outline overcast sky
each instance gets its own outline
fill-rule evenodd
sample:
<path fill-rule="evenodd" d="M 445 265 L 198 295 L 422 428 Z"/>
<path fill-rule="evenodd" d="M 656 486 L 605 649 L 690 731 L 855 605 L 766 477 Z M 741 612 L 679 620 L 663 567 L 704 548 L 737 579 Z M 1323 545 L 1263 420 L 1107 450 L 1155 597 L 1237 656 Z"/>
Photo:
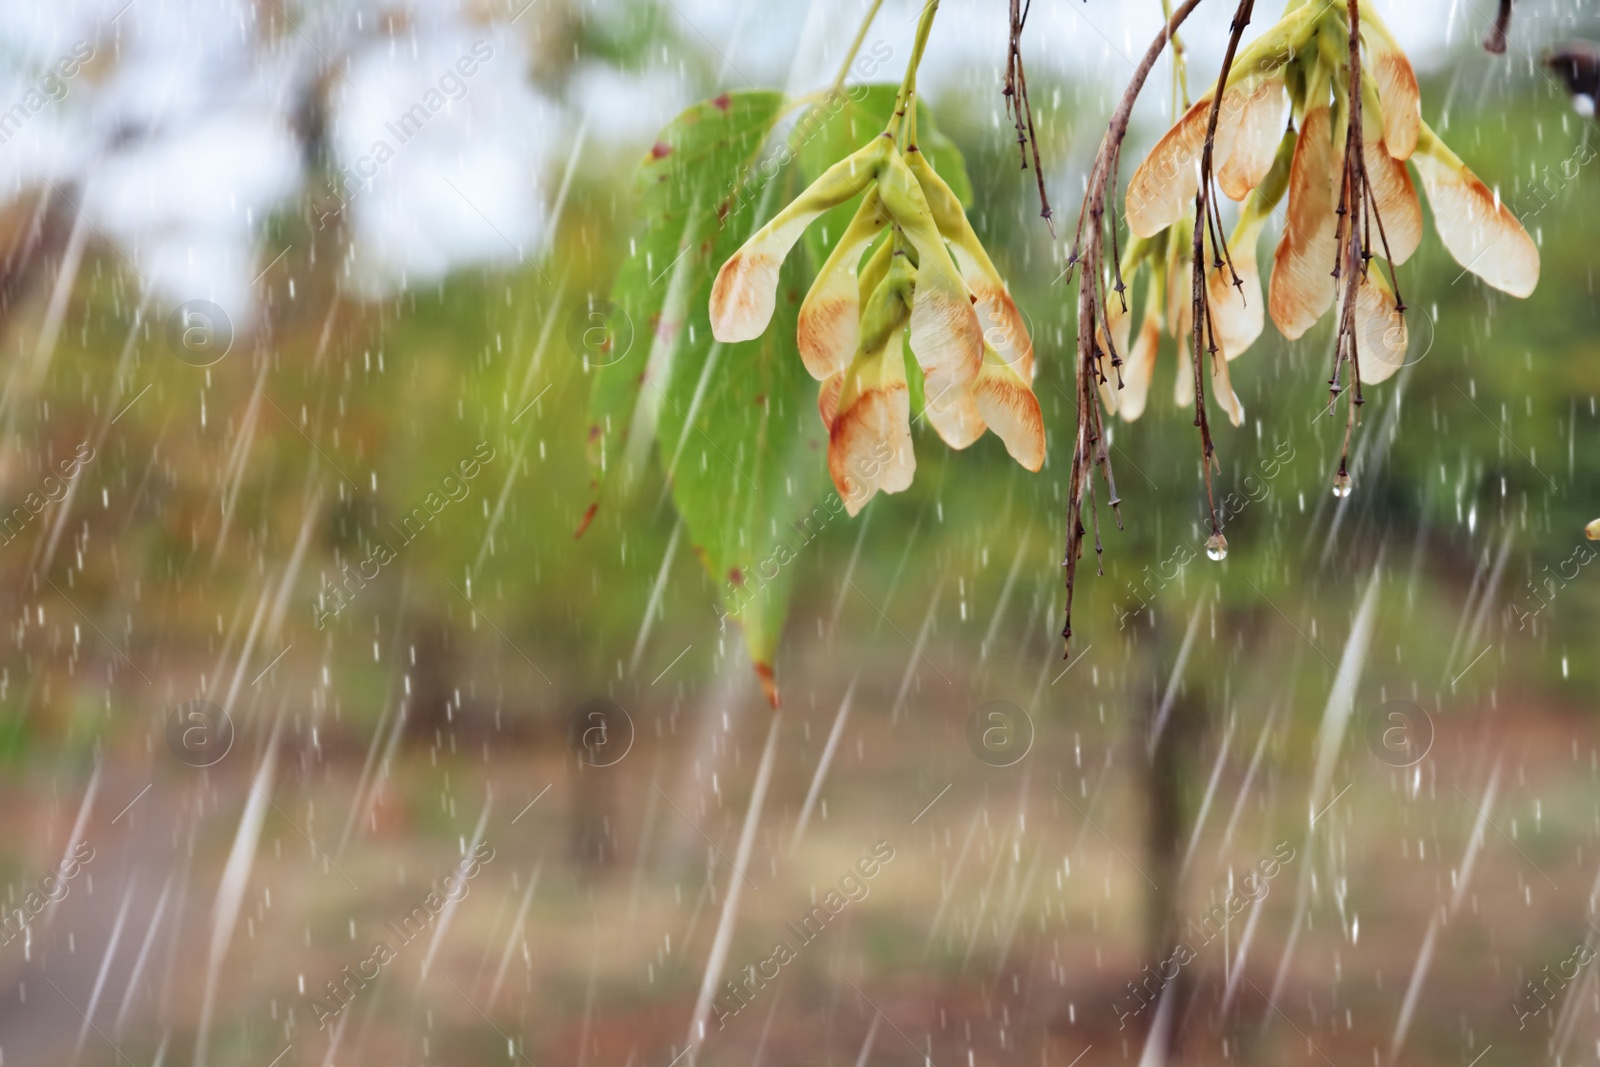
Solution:
<path fill-rule="evenodd" d="M 581 58 L 567 85 L 548 98 L 530 75 L 539 36 L 572 13 L 555 4 L 527 5 L 515 0 L 284 0 L 299 28 L 291 34 L 250 0 L 0 0 L 0 110 L 42 87 L 49 95 L 0 151 L 0 198 L 30 194 L 48 183 L 79 189 L 86 231 L 113 240 L 158 296 L 204 296 L 250 318 L 253 279 L 274 253 L 258 244 L 263 221 L 307 189 L 295 109 L 332 54 L 341 68 L 326 97 L 335 165 L 369 174 L 340 211 L 350 232 L 349 279 L 356 292 L 376 295 L 474 263 L 512 263 L 540 248 L 552 191 L 577 138 L 594 166 L 636 158 L 665 123 L 706 89 L 684 75 L 708 58 L 718 70 L 717 89 L 781 86 L 798 95 L 829 85 L 871 0 L 662 0 L 683 33 L 636 69 L 620 70 L 597 58 Z M 1160 25 L 1161 0 L 1035 0 L 1023 47 L 1040 124 L 1070 122 L 1077 132 L 1103 123 Z M 1449 80 L 1424 98 L 1424 116 L 1444 129 L 1453 101 L 1483 105 L 1534 68 L 1533 57 L 1576 29 L 1585 0 L 1520 0 L 1511 56 L 1491 58 L 1478 45 L 1492 15 L 1491 0 L 1367 0 L 1376 3 L 1420 70 L 1448 68 Z M 1006 137 L 1000 86 L 1008 32 L 1002 0 L 943 0 L 919 81 L 931 100 Z M 923 0 L 886 0 L 865 40 L 854 80 L 897 81 L 904 69 Z M 1220 63 L 1232 1 L 1207 0 L 1183 32 L 1191 53 L 1191 91 L 1203 92 Z M 1138 153 L 1170 119 L 1170 64 L 1161 63 L 1141 100 L 1132 144 Z M 389 133 L 390 123 L 432 93 L 442 105 L 415 142 Z M 59 84 L 39 81 L 72 47 L 94 45 L 99 62 Z M 637 19 L 630 0 L 574 0 L 573 8 L 592 21 Z M 444 86 L 438 79 L 476 44 L 492 57 Z M 1284 0 L 1262 0 L 1247 39 L 1265 31 L 1282 12 Z M 378 17 L 403 9 L 406 28 L 391 37 Z M 1073 133 L 1073 154 L 1091 150 L 1096 138 Z M 1081 88 L 1069 95 L 1054 91 L 1063 80 Z M 1057 181 L 1072 185 L 1076 158 Z M 379 140 L 395 150 L 373 158 Z"/>
<path fill-rule="evenodd" d="M 778 82 L 799 93 L 829 82 L 869 0 L 824 0 L 774 7 L 769 0 L 674 0 L 673 7 L 687 25 L 687 37 L 704 40 L 719 51 L 727 84 L 733 88 Z M 1531 69 L 1532 61 L 1551 42 L 1573 34 L 1581 20 L 1594 24 L 1583 0 L 1522 0 L 1517 5 L 1514 50 L 1502 60 L 1487 56 L 1478 45 L 1494 15 L 1493 0 L 1372 0 L 1422 73 L 1443 68 L 1454 55 L 1453 73 L 1470 77 L 1474 89 Z M 1107 101 L 1120 94 L 1138 59 L 1160 29 L 1160 0 L 1034 0 L 1024 42 L 1024 60 L 1033 75 L 1055 74 L 1082 83 L 1104 85 Z M 998 81 L 1006 52 L 1006 6 L 996 0 L 943 0 L 925 61 L 921 83 L 931 98 L 947 92 L 992 92 L 999 107 Z M 1229 0 L 1211 0 L 1196 11 L 1183 34 L 1191 50 L 1191 91 L 1202 92 L 1220 64 L 1233 5 Z M 866 41 L 886 44 L 895 55 L 872 80 L 895 80 L 908 56 L 920 0 L 887 0 Z M 1246 41 L 1264 31 L 1283 13 L 1283 0 L 1260 2 Z M 1170 83 L 1169 68 L 1164 62 L 1151 78 L 1148 106 L 1164 109 Z"/>

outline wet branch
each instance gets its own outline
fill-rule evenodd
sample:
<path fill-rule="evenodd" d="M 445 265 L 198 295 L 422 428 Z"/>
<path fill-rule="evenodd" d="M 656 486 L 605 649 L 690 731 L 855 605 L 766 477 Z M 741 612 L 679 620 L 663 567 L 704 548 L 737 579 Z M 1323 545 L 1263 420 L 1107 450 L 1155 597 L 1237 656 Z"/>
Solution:
<path fill-rule="evenodd" d="M 1351 377 L 1346 423 L 1336 488 L 1348 488 L 1348 457 L 1358 410 L 1362 403 L 1357 318 L 1359 296 L 1375 253 L 1371 238 L 1371 229 L 1375 223 L 1384 258 L 1393 264 L 1381 216 L 1372 196 L 1364 149 L 1364 102 L 1362 92 L 1362 65 L 1360 35 L 1360 0 L 1348 0 L 1349 32 L 1349 74 L 1346 139 L 1336 233 L 1336 261 L 1333 274 L 1339 280 L 1341 296 L 1335 350 L 1334 368 L 1330 383 L 1330 413 L 1341 391 L 1341 372 L 1346 363 L 1350 367 Z M 1397 313 L 1404 315 L 1405 308 L 1396 276 L 1393 282 Z"/>
<path fill-rule="evenodd" d="M 1221 225 L 1215 221 L 1219 214 L 1213 170 L 1216 134 L 1231 69 L 1243 34 L 1253 14 L 1254 0 L 1241 0 L 1230 28 L 1229 43 L 1213 97 L 1202 155 L 1194 231 L 1192 297 L 1192 360 L 1195 379 L 1196 409 L 1195 426 L 1201 431 L 1202 463 L 1213 537 L 1221 533 L 1215 502 L 1212 479 L 1215 455 L 1206 406 L 1205 382 L 1207 363 L 1227 356 L 1219 352 L 1210 307 L 1204 237 L 1210 229 L 1217 270 L 1227 266 L 1235 288 L 1243 284 L 1234 268 Z"/>
<path fill-rule="evenodd" d="M 1010 0 L 1010 26 L 1008 60 L 1003 94 L 1006 99 L 1007 114 L 1014 117 L 1021 167 L 1025 171 L 1028 167 L 1028 155 L 1031 148 L 1041 207 L 1041 216 L 1045 219 L 1053 234 L 1052 210 L 1048 203 L 1040 154 L 1027 87 L 1021 52 L 1021 38 L 1025 22 L 1031 7 L 1031 0 Z"/>
<path fill-rule="evenodd" d="M 1063 563 L 1066 595 L 1064 642 L 1071 643 L 1071 616 L 1077 569 L 1087 531 L 1083 523 L 1084 497 L 1090 498 L 1090 519 L 1094 528 L 1097 559 L 1101 557 L 1097 501 L 1092 481 L 1097 466 L 1108 484 L 1109 502 L 1120 529 L 1120 512 L 1097 388 L 1108 379 L 1104 368 L 1108 354 L 1113 372 L 1122 362 L 1114 349 L 1109 328 L 1104 331 L 1105 351 L 1099 343 L 1110 293 L 1122 300 L 1125 287 L 1114 255 L 1109 272 L 1115 283 L 1108 292 L 1105 241 L 1108 229 L 1107 203 L 1114 200 L 1120 165 L 1120 152 L 1136 100 L 1169 41 L 1201 0 L 1187 0 L 1175 11 L 1142 58 L 1111 119 L 1090 172 L 1087 192 L 1079 218 L 1068 270 L 1078 273 L 1078 355 L 1076 373 L 1076 428 Z M 1109 228 L 1115 249 L 1116 223 L 1114 205 Z"/>

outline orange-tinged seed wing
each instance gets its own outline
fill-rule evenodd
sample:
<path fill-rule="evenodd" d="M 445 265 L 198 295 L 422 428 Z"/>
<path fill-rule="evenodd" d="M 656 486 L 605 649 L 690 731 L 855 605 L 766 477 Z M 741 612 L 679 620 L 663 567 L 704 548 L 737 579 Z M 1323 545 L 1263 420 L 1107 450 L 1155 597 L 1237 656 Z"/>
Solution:
<path fill-rule="evenodd" d="M 1374 263 L 1361 281 L 1355 310 L 1357 350 L 1361 379 L 1364 384 L 1378 384 L 1393 376 L 1405 363 L 1408 346 L 1408 330 L 1404 317 L 1397 309 L 1397 301 L 1391 288 Z"/>
<path fill-rule="evenodd" d="M 1194 104 L 1158 142 L 1130 179 L 1126 197 L 1126 216 L 1131 230 L 1137 236 L 1149 238 L 1191 213 L 1198 188 L 1198 173 L 1210 118 L 1211 100 L 1210 95 Z M 1213 169 L 1225 167 L 1230 158 L 1245 102 L 1253 95 L 1254 86 L 1241 85 L 1228 91 L 1219 114 L 1213 157 Z"/>
<path fill-rule="evenodd" d="M 1265 217 L 1245 219 L 1228 243 L 1233 269 L 1226 262 L 1219 268 L 1208 263 L 1208 293 L 1213 326 L 1217 341 L 1229 360 L 1236 359 L 1258 339 L 1264 328 L 1265 308 L 1259 271 L 1257 247 Z M 1235 285 L 1235 275 L 1241 284 Z"/>
<path fill-rule="evenodd" d="M 983 332 L 973 305 L 973 296 L 961 278 L 934 222 L 925 197 L 911 171 L 898 155 L 888 157 L 879 187 L 888 213 L 917 252 L 918 264 L 909 328 L 913 353 L 925 373 L 930 404 L 936 403 L 933 397 L 951 395 L 950 390 L 966 386 L 976 377 L 983 360 Z"/>
<path fill-rule="evenodd" d="M 836 416 L 831 427 L 828 459 L 830 475 L 851 516 L 855 516 L 878 491 L 897 493 L 911 486 L 915 470 L 909 418 L 909 393 L 902 352 L 903 328 L 895 328 L 878 351 L 860 354 L 845 373 Z"/>
<path fill-rule="evenodd" d="M 1313 326 L 1333 303 L 1335 283 L 1332 273 L 1336 252 L 1336 210 L 1334 180 L 1338 165 L 1329 109 L 1325 104 L 1308 110 L 1302 123 L 1291 169 L 1285 229 L 1275 254 L 1269 297 L 1270 316 L 1286 339 L 1297 339 Z"/>
<path fill-rule="evenodd" d="M 1265 79 L 1244 104 L 1232 150 L 1225 164 L 1216 170 L 1218 183 L 1226 195 L 1240 202 L 1266 177 L 1274 162 L 1283 132 L 1285 108 L 1284 80 L 1281 75 Z"/>
<path fill-rule="evenodd" d="M 1037 472 L 1042 466 L 1045 456 L 1045 438 L 1041 410 L 1035 395 L 1019 373 L 991 350 L 987 353 L 983 367 L 972 387 L 978 410 L 984 421 L 1003 441 L 1009 454 L 1026 469 Z"/>
<path fill-rule="evenodd" d="M 774 310 L 780 267 L 807 226 L 824 212 L 847 201 L 873 184 L 886 153 L 893 150 L 882 138 L 875 138 L 872 143 L 831 167 L 806 190 L 753 235 L 722 265 L 714 282 L 710 302 L 710 318 L 714 337 L 725 344 L 751 340 L 763 334 Z"/>
<path fill-rule="evenodd" d="M 1383 138 L 1390 156 L 1399 160 L 1409 159 L 1417 147 L 1421 125 L 1420 93 L 1413 68 L 1395 40 L 1369 5 L 1363 5 L 1362 22 L 1371 32 L 1364 35 L 1372 75 L 1376 83 L 1383 122 Z"/>
<path fill-rule="evenodd" d="M 1207 404 L 1217 404 L 1226 412 L 1233 426 L 1240 427 L 1244 418 L 1244 407 L 1233 389 L 1227 361 L 1220 352 L 1215 359 L 1210 353 L 1203 353 L 1202 358 L 1211 372 L 1210 380 L 1207 386 Z M 1186 407 L 1194 403 L 1194 377 L 1192 352 L 1184 347 L 1180 352 L 1180 370 L 1175 391 L 1175 401 L 1179 407 Z"/>
<path fill-rule="evenodd" d="M 859 339 L 859 318 L 861 309 L 858 281 L 858 269 L 863 251 L 885 228 L 887 221 L 875 189 L 868 192 L 854 217 L 824 264 L 801 306 L 797 327 L 797 342 L 804 364 L 813 377 L 821 380 L 846 368 L 854 355 Z"/>
<path fill-rule="evenodd" d="M 950 245 L 953 259 L 963 281 L 977 300 L 975 307 L 982 330 L 984 343 L 1018 371 L 1025 381 L 1031 382 L 1034 370 L 1032 342 L 1019 310 L 1009 294 L 1004 282 L 970 224 L 958 199 L 920 151 L 907 151 L 906 161 L 924 194 L 937 228 Z"/>
<path fill-rule="evenodd" d="M 978 440 L 988 428 L 979 412 L 972 385 L 954 392 L 954 398 L 940 409 L 928 404 L 924 409 L 928 421 L 945 444 L 956 450 L 965 449 Z"/>
<path fill-rule="evenodd" d="M 1395 157 L 1385 143 L 1386 132 L 1378 109 L 1378 92 L 1371 78 L 1363 78 L 1364 97 L 1363 120 L 1364 156 L 1372 201 L 1382 225 L 1381 234 L 1376 223 L 1372 227 L 1373 253 L 1382 255 L 1386 245 L 1390 262 L 1402 265 L 1419 246 L 1424 228 L 1420 202 L 1405 162 Z"/>
<path fill-rule="evenodd" d="M 1522 299 L 1532 294 L 1540 276 L 1540 259 L 1537 247 L 1513 214 L 1455 154 L 1426 126 L 1413 159 L 1432 208 L 1435 226 L 1444 245 L 1458 262 L 1496 288 Z"/>
<path fill-rule="evenodd" d="M 1129 340 L 1129 321 L 1132 313 L 1123 313 L 1120 300 L 1112 300 L 1108 311 L 1111 321 L 1112 335 L 1116 338 L 1123 364 L 1118 373 L 1109 374 L 1110 381 L 1101 389 L 1115 398 L 1114 412 L 1125 421 L 1131 422 L 1139 418 L 1145 410 L 1163 330 L 1163 282 L 1160 268 L 1153 270 L 1152 279 L 1145 295 L 1143 318 L 1136 338 Z M 1120 374 L 1121 389 L 1115 388 Z"/>
<path fill-rule="evenodd" d="M 831 431 L 837 413 L 840 396 L 843 388 L 845 371 L 840 371 L 828 377 L 820 386 L 818 400 L 818 410 L 823 426 Z"/>

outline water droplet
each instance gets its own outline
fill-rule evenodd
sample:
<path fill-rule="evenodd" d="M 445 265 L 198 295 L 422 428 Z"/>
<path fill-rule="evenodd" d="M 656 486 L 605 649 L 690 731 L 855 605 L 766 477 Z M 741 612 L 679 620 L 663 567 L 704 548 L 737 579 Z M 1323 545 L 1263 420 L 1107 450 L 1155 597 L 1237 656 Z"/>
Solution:
<path fill-rule="evenodd" d="M 1216 533 L 1209 538 L 1206 544 L 1207 556 L 1213 561 L 1221 561 L 1225 559 L 1228 553 L 1228 545 L 1225 537 L 1220 533 Z"/>
<path fill-rule="evenodd" d="M 1352 478 L 1346 473 L 1341 471 L 1335 478 L 1333 486 L 1333 494 L 1339 498 L 1344 498 L 1349 497 L 1353 489 Z"/>

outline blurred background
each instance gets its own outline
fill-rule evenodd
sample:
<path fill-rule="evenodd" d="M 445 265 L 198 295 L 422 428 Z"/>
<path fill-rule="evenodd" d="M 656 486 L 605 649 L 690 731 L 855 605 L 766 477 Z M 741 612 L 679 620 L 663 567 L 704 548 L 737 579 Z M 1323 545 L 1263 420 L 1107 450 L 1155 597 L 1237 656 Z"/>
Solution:
<path fill-rule="evenodd" d="M 724 90 L 825 88 L 868 9 L 864 0 L 492 0 L 66 0 L 0 5 L 0 585 L 5 605 L 0 684 L 0 1064 L 1083 1064 L 1584 1064 L 1600 1059 L 1600 914 L 1600 578 L 1582 528 L 1600 513 L 1596 130 L 1538 60 L 1555 43 L 1600 33 L 1589 4 L 1523 0 L 1505 57 L 1483 53 L 1489 0 L 1378 3 L 1420 71 L 1424 116 L 1519 216 L 1543 249 L 1542 285 L 1519 303 L 1462 274 L 1431 231 L 1402 276 L 1413 332 L 1407 369 L 1366 395 L 1348 498 L 1331 494 L 1344 420 L 1325 417 L 1329 324 L 1291 345 L 1271 331 L 1231 369 L 1247 420 L 1217 427 L 1219 498 L 1236 492 L 1226 560 L 1208 561 L 1197 433 L 1171 397 L 1178 364 L 1168 344 L 1145 418 L 1113 429 L 1124 530 L 1106 529 L 1103 577 L 1081 568 L 1072 660 L 1060 659 L 1061 552 L 1071 444 L 1075 294 L 1060 279 L 1088 168 L 1110 112 L 1161 19 L 1158 0 L 1040 0 L 1022 41 L 1057 229 L 1045 228 L 1000 95 L 1008 29 L 1004 5 L 945 0 L 918 82 L 978 191 L 972 220 L 1033 326 L 1050 454 L 1041 474 L 1020 470 L 991 435 L 960 455 L 920 431 L 917 482 L 809 542 L 777 662 L 782 711 L 771 710 L 654 468 L 587 518 L 590 324 L 639 232 L 632 172 L 674 114 Z M 887 0 L 862 44 L 898 82 L 920 5 Z M 1196 96 L 1217 70 L 1232 4 L 1211 0 L 1185 35 Z M 1172 119 L 1171 68 L 1162 61 L 1137 110 L 1124 175 Z M 650 323 L 607 321 L 611 336 L 647 344 Z"/>

